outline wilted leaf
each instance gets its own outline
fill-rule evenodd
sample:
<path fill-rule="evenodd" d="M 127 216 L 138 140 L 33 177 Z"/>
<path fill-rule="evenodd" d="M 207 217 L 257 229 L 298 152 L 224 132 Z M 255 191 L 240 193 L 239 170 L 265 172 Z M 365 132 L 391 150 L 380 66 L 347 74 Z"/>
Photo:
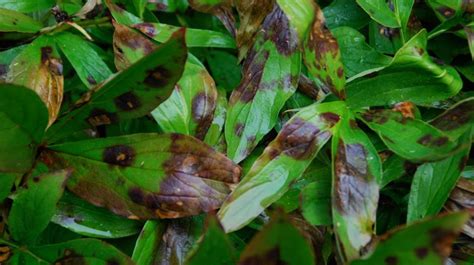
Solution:
<path fill-rule="evenodd" d="M 339 114 L 345 110 L 345 106 L 341 101 L 321 104 L 316 103 L 301 110 L 290 119 L 283 127 L 278 135 L 265 149 L 263 153 L 255 162 L 250 170 L 221 207 L 218 216 L 226 232 L 237 230 L 245 225 L 260 214 L 264 209 L 277 200 L 289 189 L 289 185 L 300 177 L 321 148 L 330 138 L 334 127 L 340 119 Z"/>
<path fill-rule="evenodd" d="M 298 50 L 299 44 L 297 32 L 290 26 L 290 22 L 285 14 L 276 4 L 273 10 L 267 17 L 263 23 L 262 29 L 257 35 L 257 41 L 247 57 L 243 67 L 243 78 L 240 84 L 231 94 L 226 120 L 225 135 L 228 148 L 227 155 L 236 162 L 242 161 L 255 147 L 263 137 L 275 126 L 279 112 L 288 98 L 293 94 L 296 89 L 301 62 L 301 56 Z"/>
<path fill-rule="evenodd" d="M 32 89 L 38 94 L 48 108 L 49 114 L 49 126 L 55 121 L 59 112 L 63 98 L 64 85 L 63 70 L 63 66 L 54 42 L 53 38 L 44 35 L 39 37 L 24 49 L 12 62 L 7 77 L 7 82 L 18 84 Z"/>
<path fill-rule="evenodd" d="M 125 70 L 117 74 L 85 95 L 80 101 L 76 103 L 75 108 L 60 118 L 57 123 L 48 130 L 48 140 L 53 143 L 70 136 L 79 133 L 86 129 L 98 126 L 111 124 L 118 121 L 140 117 L 147 114 L 168 98 L 182 73 L 187 55 L 187 50 L 184 43 L 184 32 L 179 31 L 170 40 L 160 46 L 147 56 L 141 59 Z"/>
<path fill-rule="evenodd" d="M 19 86 L 7 84 L 0 84 L 0 172 L 15 172 L 22 173 L 27 171 L 32 165 L 36 156 L 37 147 L 40 143 L 48 122 L 48 111 L 36 93 L 29 89 Z"/>
<path fill-rule="evenodd" d="M 371 264 L 404 265 L 414 264 L 421 265 L 442 265 L 451 252 L 451 245 L 454 241 L 464 223 L 468 220 L 469 216 L 467 213 L 461 212 L 430 219 L 410 225 L 406 227 L 393 230 L 380 237 L 378 244 L 373 253 L 361 260 L 357 260 L 351 263 L 351 265 L 373 265 Z"/>
<path fill-rule="evenodd" d="M 86 236 L 101 238 L 117 238 L 129 236 L 138 233 L 140 230 L 140 223 L 117 216 L 105 209 L 94 206 L 82 200 L 71 194 L 66 193 L 58 203 L 55 213 L 51 220 L 53 222 L 76 233 Z"/>
<path fill-rule="evenodd" d="M 95 51 L 87 42 L 87 41 L 76 35 L 64 31 L 63 33 L 55 35 L 55 41 L 74 68 L 82 82 L 88 87 L 93 87 L 107 79 L 107 78 L 113 74 L 105 63 Z"/>
<path fill-rule="evenodd" d="M 0 32 L 15 32 L 34 33 L 39 31 L 42 27 L 41 23 L 40 23 L 32 18 L 19 12 L 7 9 L 2 5 L 0 0 Z"/>
<path fill-rule="evenodd" d="M 276 213 L 269 223 L 252 239 L 244 250 L 240 258 L 239 265 L 266 264 L 310 265 L 315 264 L 315 256 L 307 240 L 294 226 L 288 219 L 288 217 L 284 216 L 280 213 Z"/>
<path fill-rule="evenodd" d="M 354 117 L 351 115 L 346 115 L 337 128 L 337 132 L 332 140 L 333 173 L 332 190 L 332 211 L 334 228 L 339 246 L 338 249 L 343 260 L 348 261 L 358 258 L 363 255 L 368 245 L 372 240 L 375 235 L 375 229 L 376 213 L 379 195 L 379 187 L 382 177 L 382 165 L 376 149 L 372 144 L 368 136 L 358 127 Z"/>
<path fill-rule="evenodd" d="M 314 20 L 311 27 L 305 42 L 304 49 L 304 61 L 310 73 L 322 83 L 325 90 L 333 92 L 335 95 L 341 99 L 345 99 L 345 79 L 344 70 L 340 54 L 339 46 L 336 40 L 330 31 L 326 27 L 323 13 L 319 6 L 315 4 L 314 11 Z"/>
<path fill-rule="evenodd" d="M 459 138 L 459 143 L 465 147 L 457 153 L 440 161 L 422 164 L 417 170 L 415 174 L 412 182 L 408 204 L 407 222 L 412 222 L 428 216 L 433 216 L 439 213 L 448 198 L 451 191 L 455 186 L 468 159 L 471 145 L 471 132 L 469 131 Z"/>
<path fill-rule="evenodd" d="M 185 263 L 187 265 L 199 265 L 203 264 L 224 265 L 235 264 L 237 258 L 235 250 L 228 237 L 222 229 L 217 218 L 213 215 L 209 215 L 206 221 L 206 228 L 202 237 L 193 251 L 189 255 L 189 257 Z"/>
<path fill-rule="evenodd" d="M 114 137 L 63 144 L 50 147 L 54 152 L 51 156 L 57 166 L 71 167 L 74 171 L 68 183 L 68 188 L 77 195 L 95 205 L 105 207 L 117 214 L 133 218 L 145 219 L 156 218 L 175 218 L 192 215 L 217 209 L 230 191 L 230 185 L 239 181 L 240 169 L 224 156 L 198 140 L 188 136 L 176 134 L 137 134 L 128 136 Z"/>
<path fill-rule="evenodd" d="M 186 64 L 183 74 L 170 98 L 154 110 L 152 114 L 159 125 L 164 132 L 192 135 L 203 141 L 213 120 L 217 97 L 217 91 L 214 81 L 205 68 L 196 58 L 190 56 Z"/>
<path fill-rule="evenodd" d="M 365 123 L 373 130 L 378 133 L 380 137 L 390 150 L 402 157 L 409 160 L 418 161 L 430 161 L 439 160 L 451 156 L 453 152 L 457 151 L 458 144 L 451 140 L 448 135 L 429 124 L 417 119 L 406 117 L 401 113 L 397 111 L 387 110 L 371 110 L 363 112 L 360 116 Z"/>
<path fill-rule="evenodd" d="M 450 194 L 449 199 L 446 203 L 444 207 L 447 211 L 454 212 L 464 210 L 472 210 L 474 207 L 474 180 L 465 178 L 460 178 L 455 187 Z M 462 232 L 472 238 L 474 238 L 474 218 L 471 214 L 471 217 L 467 223 L 463 227 Z"/>
<path fill-rule="evenodd" d="M 225 48 L 235 48 L 235 42 L 229 35 L 216 31 L 197 29 L 190 28 L 186 28 L 186 43 L 188 47 L 202 47 Z M 141 23 L 139 24 L 133 25 L 133 27 L 149 37 L 159 42 L 164 42 L 175 32 L 184 28 L 171 25 L 159 23 Z"/>
<path fill-rule="evenodd" d="M 32 243 L 41 232 L 45 229 L 54 213 L 56 205 L 63 193 L 66 180 L 70 172 L 66 170 L 59 171 L 48 173 L 38 176 L 30 177 L 26 185 L 17 192 L 14 198 L 13 204 L 8 219 L 9 229 L 12 236 L 15 240 L 24 243 Z"/>

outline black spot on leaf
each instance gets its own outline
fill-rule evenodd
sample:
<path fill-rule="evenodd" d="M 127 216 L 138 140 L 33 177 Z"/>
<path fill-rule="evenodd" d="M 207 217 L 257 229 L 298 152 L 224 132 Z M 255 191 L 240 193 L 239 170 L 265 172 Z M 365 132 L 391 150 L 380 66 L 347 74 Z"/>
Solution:
<path fill-rule="evenodd" d="M 96 85 L 97 83 L 97 82 L 94 78 L 93 76 L 89 75 L 88 74 L 87 79 L 88 83 L 91 85 Z"/>
<path fill-rule="evenodd" d="M 429 250 L 428 252 L 428 248 L 424 247 L 420 247 L 415 249 L 415 254 L 419 259 L 423 259 L 427 257 Z"/>
<path fill-rule="evenodd" d="M 124 145 L 113 145 L 115 146 L 107 147 L 103 152 L 103 161 L 109 164 L 116 165 L 124 167 L 131 166 L 134 160 L 135 156 L 135 151 L 132 147 Z"/>
<path fill-rule="evenodd" d="M 385 259 L 385 264 L 388 265 L 396 265 L 400 262 L 398 262 L 398 258 L 394 256 L 390 256 L 386 258 Z"/>
<path fill-rule="evenodd" d="M 46 47 L 41 47 L 41 62 L 44 63 L 49 60 L 53 51 L 52 47 L 48 46 L 44 46 Z"/>
<path fill-rule="evenodd" d="M 137 188 L 130 188 L 128 191 L 128 195 L 130 198 L 132 202 L 139 204 L 143 204 L 144 200 L 144 194 L 142 190 L 142 189 L 135 187 Z"/>
<path fill-rule="evenodd" d="M 91 113 L 87 119 L 87 121 L 90 125 L 94 126 L 107 125 L 114 123 L 118 121 L 117 115 L 114 113 L 107 112 L 107 111 L 103 109 L 96 108 L 91 111 Z"/>
<path fill-rule="evenodd" d="M 170 78 L 171 78 L 171 74 L 168 69 L 162 66 L 158 66 L 153 69 L 148 71 L 147 70 L 147 75 L 145 78 L 144 83 L 149 86 L 156 88 L 161 88 L 167 85 Z"/>
<path fill-rule="evenodd" d="M 132 92 L 127 92 L 117 97 L 113 100 L 118 109 L 126 111 L 130 111 L 139 108 L 141 105 L 140 99 Z"/>

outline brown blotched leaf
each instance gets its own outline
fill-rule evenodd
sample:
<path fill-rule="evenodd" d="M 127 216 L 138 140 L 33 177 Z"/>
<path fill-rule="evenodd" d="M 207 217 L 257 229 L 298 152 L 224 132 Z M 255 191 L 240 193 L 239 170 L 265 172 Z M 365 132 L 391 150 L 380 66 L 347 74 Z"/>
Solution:
<path fill-rule="evenodd" d="M 42 159 L 54 161 L 56 167 L 72 167 L 74 171 L 68 184 L 68 188 L 79 196 L 95 205 L 105 207 L 118 214 L 133 218 L 145 219 L 154 218 L 175 218 L 193 215 L 218 209 L 230 190 L 232 185 L 238 182 L 240 178 L 240 168 L 227 158 L 202 142 L 192 137 L 178 134 L 136 134 L 132 135 L 92 140 L 63 144 L 50 147 L 54 152 L 49 154 L 49 159 Z"/>
<path fill-rule="evenodd" d="M 460 178 L 456 186 L 451 193 L 449 198 L 444 207 L 448 211 L 453 211 L 468 210 L 472 212 L 470 220 L 463 226 L 462 232 L 474 240 L 474 180 L 464 178 Z"/>
<path fill-rule="evenodd" d="M 230 33 L 234 36 L 236 35 L 235 23 L 235 19 L 232 12 L 232 0 L 225 0 L 209 1 L 213 3 L 210 3 L 205 0 L 189 0 L 189 4 L 190 4 L 192 8 L 200 12 L 209 13 L 215 15 L 222 23 Z"/>

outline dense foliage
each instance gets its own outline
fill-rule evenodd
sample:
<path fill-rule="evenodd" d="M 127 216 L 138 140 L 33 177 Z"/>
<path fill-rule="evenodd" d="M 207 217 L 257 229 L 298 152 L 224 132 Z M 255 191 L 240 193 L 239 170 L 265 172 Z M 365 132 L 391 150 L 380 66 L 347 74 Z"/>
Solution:
<path fill-rule="evenodd" d="M 321 265 L 338 264 L 367 265 L 474 264 L 474 162 L 470 157 L 474 119 L 474 2 L 470 0 L 333 0 L 156 0 L 0 0 L 0 264 L 210 265 L 255 264 Z"/>

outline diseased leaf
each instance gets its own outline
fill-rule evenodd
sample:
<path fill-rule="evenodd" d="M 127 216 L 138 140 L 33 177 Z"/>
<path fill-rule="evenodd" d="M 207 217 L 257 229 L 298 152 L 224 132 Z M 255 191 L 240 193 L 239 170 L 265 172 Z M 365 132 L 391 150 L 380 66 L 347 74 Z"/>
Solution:
<path fill-rule="evenodd" d="M 342 62 L 338 43 L 330 31 L 326 27 L 323 13 L 319 6 L 315 5 L 314 9 L 315 15 L 314 20 L 305 42 L 304 47 L 304 62 L 310 73 L 323 84 L 324 90 L 332 92 L 341 99 L 345 99 L 345 81 L 344 70 Z"/>
<path fill-rule="evenodd" d="M 89 44 L 83 39 L 77 35 L 66 32 L 54 35 L 56 43 L 60 48 L 74 68 L 82 82 L 88 87 L 92 87 L 102 82 L 112 75 L 112 73 L 106 64 Z"/>
<path fill-rule="evenodd" d="M 70 171 L 62 170 L 33 177 L 28 180 L 27 185 L 22 188 L 16 193 L 8 219 L 9 229 L 12 236 L 15 240 L 24 243 L 32 243 L 46 227 L 54 213 L 56 205 L 63 193 L 65 183 Z"/>
<path fill-rule="evenodd" d="M 459 75 L 452 67 L 448 66 L 442 67 L 433 62 L 426 51 L 427 35 L 426 30 L 422 30 L 402 47 L 395 56 L 390 66 L 379 72 L 373 77 L 361 78 L 349 83 L 346 90 L 347 94 L 347 104 L 354 108 L 358 108 L 368 106 L 380 106 L 389 105 L 408 100 L 417 105 L 431 106 L 441 100 L 446 99 L 458 93 L 462 87 L 462 81 Z"/>
<path fill-rule="evenodd" d="M 184 264 L 191 265 L 211 264 L 216 265 L 224 265 L 235 264 L 237 258 L 235 250 L 228 237 L 222 229 L 217 219 L 214 215 L 209 215 L 206 222 L 206 230 L 194 250 L 190 252 L 189 256 Z"/>
<path fill-rule="evenodd" d="M 236 35 L 235 24 L 235 19 L 233 15 L 231 6 L 233 1 L 231 0 L 189 0 L 189 5 L 194 9 L 200 12 L 209 13 L 215 15 L 221 22 L 230 33 L 234 36 Z"/>
<path fill-rule="evenodd" d="M 56 166 L 71 167 L 74 171 L 68 183 L 68 189 L 80 197 L 97 206 L 105 207 L 117 214 L 134 219 L 167 218 L 175 218 L 192 215 L 217 209 L 230 191 L 230 185 L 239 181 L 241 169 L 225 157 L 200 141 L 192 137 L 176 134 L 158 134 L 150 133 L 91 140 L 63 144 L 49 147 L 55 152 L 50 155 Z"/>
<path fill-rule="evenodd" d="M 53 38 L 43 35 L 36 39 L 29 45 L 13 60 L 6 78 L 8 82 L 27 87 L 35 91 L 40 97 L 48 108 L 49 114 L 49 126 L 56 120 L 63 99 L 64 83 L 62 62 L 55 45 Z"/>
<path fill-rule="evenodd" d="M 217 97 L 217 91 L 214 81 L 205 68 L 196 58 L 190 57 L 186 64 L 183 74 L 170 98 L 154 110 L 152 114 L 162 130 L 168 133 L 178 133 L 192 135 L 203 141 L 213 120 Z"/>
<path fill-rule="evenodd" d="M 218 93 L 216 101 L 216 105 L 213 119 L 205 137 L 204 142 L 214 147 L 219 144 L 219 142 L 223 137 L 223 128 L 225 123 L 227 103 L 226 93 L 223 89 L 218 89 L 217 92 Z"/>
<path fill-rule="evenodd" d="M 236 48 L 235 41 L 228 35 L 220 32 L 200 29 L 186 28 L 186 43 L 188 47 L 202 47 L 225 48 Z M 184 28 L 171 25 L 159 23 L 142 23 L 133 25 L 133 27 L 149 37 L 159 42 L 163 42 L 167 40 L 173 33 Z"/>
<path fill-rule="evenodd" d="M 466 25 L 464 30 L 465 30 L 466 37 L 468 41 L 468 44 L 471 55 L 471 57 L 474 61 L 474 22 L 469 23 L 471 24 Z"/>
<path fill-rule="evenodd" d="M 472 209 L 474 200 L 474 180 L 465 178 L 460 178 L 455 187 L 450 194 L 449 199 L 443 208 L 449 212 L 453 212 Z M 474 219 L 472 215 L 468 222 L 463 226 L 462 233 L 467 234 L 470 238 L 474 238 Z"/>
<path fill-rule="evenodd" d="M 71 194 L 67 193 L 61 198 L 58 204 L 54 215 L 51 220 L 53 222 L 76 233 L 86 236 L 100 238 L 118 238 L 133 235 L 139 232 L 140 227 L 140 223 L 117 216 L 106 210 L 92 205 L 82 200 Z"/>
<path fill-rule="evenodd" d="M 239 265 L 264 264 L 281 264 L 296 265 L 305 264 L 310 265 L 315 264 L 315 257 L 309 243 L 293 224 L 289 221 L 288 217 L 284 216 L 280 213 L 276 213 L 269 223 L 263 228 L 261 232 L 254 236 L 244 250 L 240 258 Z"/>
<path fill-rule="evenodd" d="M 33 1 L 29 0 L 0 0 L 0 6 L 3 8 L 20 12 L 26 13 L 40 11 L 53 7 L 55 2 L 54 0 L 37 0 Z"/>
<path fill-rule="evenodd" d="M 263 153 L 255 162 L 252 167 L 221 207 L 218 216 L 224 228 L 228 232 L 238 230 L 259 215 L 264 209 L 277 200 L 289 189 L 289 185 L 300 177 L 321 148 L 330 138 L 334 127 L 339 120 L 339 114 L 345 110 L 345 106 L 341 101 L 321 104 L 316 103 L 301 110 L 290 119 L 283 127 L 276 138 L 266 147 Z"/>
<path fill-rule="evenodd" d="M 439 213 L 448 198 L 451 191 L 455 186 L 468 159 L 471 145 L 471 132 L 469 131 L 460 137 L 460 145 L 466 146 L 461 151 L 440 161 L 422 164 L 418 167 L 413 179 L 409 195 L 407 221 L 408 223 L 413 222 L 428 216 L 433 216 Z"/>
<path fill-rule="evenodd" d="M 133 251 L 132 260 L 138 265 L 153 265 L 155 256 L 158 251 L 159 244 L 162 239 L 162 236 L 165 231 L 166 226 L 163 222 L 155 220 L 148 220 L 145 224 L 137 240 Z"/>
<path fill-rule="evenodd" d="M 384 264 L 391 265 L 395 264 L 406 265 L 410 264 L 429 265 L 442 265 L 451 252 L 451 245 L 456 238 L 462 226 L 469 219 L 469 214 L 462 212 L 437 217 L 433 219 L 429 219 L 401 228 L 395 229 L 380 237 L 378 244 L 373 253 L 361 260 L 352 261 L 351 265 L 361 265 Z"/>
<path fill-rule="evenodd" d="M 262 29 L 257 36 L 257 41 L 247 57 L 243 67 L 243 78 L 240 84 L 231 94 L 226 118 L 225 135 L 228 148 L 227 155 L 236 162 L 242 161 L 255 147 L 263 137 L 275 126 L 279 112 L 288 98 L 295 92 L 301 63 L 301 56 L 298 50 L 298 39 L 297 32 L 291 28 L 289 19 L 276 4 L 273 10 L 267 17 L 263 23 Z"/>
<path fill-rule="evenodd" d="M 379 187 L 382 177 L 382 164 L 375 148 L 372 144 L 368 136 L 358 127 L 354 117 L 351 115 L 346 115 L 337 128 L 337 132 L 332 139 L 333 174 L 332 189 L 332 212 L 334 228 L 338 245 L 338 250 L 340 255 L 345 262 L 358 258 L 363 255 L 366 248 L 371 242 L 375 234 L 375 229 L 376 213 L 379 195 Z"/>
<path fill-rule="evenodd" d="M 82 97 L 72 110 L 60 118 L 57 123 L 48 130 L 48 140 L 53 143 L 76 134 L 81 134 L 86 129 L 114 123 L 118 121 L 140 117 L 147 114 L 168 98 L 182 73 L 187 55 L 187 51 L 184 42 L 184 32 L 179 31 L 167 42 L 160 46 L 147 56 L 141 59 L 125 70 L 117 74 Z"/>
<path fill-rule="evenodd" d="M 37 94 L 31 90 L 27 88 L 10 84 L 0 84 L 0 172 L 12 172 L 23 173 L 27 171 L 33 164 L 36 154 L 37 147 L 40 143 L 48 122 L 48 112 L 45 106 Z"/>
<path fill-rule="evenodd" d="M 373 130 L 378 133 L 380 137 L 390 150 L 403 158 L 414 161 L 430 161 L 439 160 L 451 156 L 453 152 L 457 151 L 458 144 L 453 141 L 442 131 L 420 120 L 402 116 L 404 115 L 398 111 L 386 110 L 371 110 L 363 112 L 360 116 L 365 123 Z"/>
<path fill-rule="evenodd" d="M 30 251 L 40 258 L 52 264 L 102 264 L 107 265 L 111 264 L 122 265 L 134 265 L 130 258 L 111 245 L 102 241 L 95 239 L 78 239 L 61 243 L 35 247 L 31 248 Z"/>
<path fill-rule="evenodd" d="M 0 0 L 0 32 L 14 32 L 33 33 L 37 32 L 42 28 L 42 24 L 32 18 L 19 12 L 7 9 L 2 5 Z"/>
<path fill-rule="evenodd" d="M 332 30 L 333 35 L 337 40 L 341 54 L 341 58 L 344 65 L 344 72 L 347 77 L 357 78 L 359 75 L 363 75 L 380 70 L 387 66 L 392 62 L 391 58 L 377 51 L 365 42 L 365 36 L 352 28 L 348 27 L 339 27 Z"/>
<path fill-rule="evenodd" d="M 442 21 L 449 19 L 461 14 L 463 11 L 461 7 L 462 7 L 464 3 L 464 1 L 466 6 L 469 4 L 468 1 L 456 0 L 426 0 L 427 4 L 432 8 L 438 18 Z"/>
<path fill-rule="evenodd" d="M 443 113 L 432 120 L 430 124 L 439 129 L 447 133 L 452 139 L 456 139 L 471 128 L 474 123 L 474 98 L 471 97 L 457 103 Z"/>

